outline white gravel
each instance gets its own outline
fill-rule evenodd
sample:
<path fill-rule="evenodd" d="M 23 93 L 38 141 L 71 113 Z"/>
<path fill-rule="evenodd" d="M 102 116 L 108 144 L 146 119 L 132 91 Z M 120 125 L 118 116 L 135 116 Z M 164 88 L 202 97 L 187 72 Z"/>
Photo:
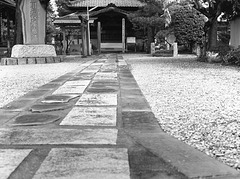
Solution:
<path fill-rule="evenodd" d="M 220 64 L 210 64 L 198 62 L 190 58 L 166 59 L 168 58 L 131 58 L 135 56 L 126 55 L 125 59 L 129 58 L 128 63 L 131 64 L 133 74 L 150 105 L 163 130 L 175 137 L 217 159 L 236 169 L 240 170 L 240 69 L 236 67 L 221 66 Z"/>
<path fill-rule="evenodd" d="M 0 64 L 0 107 L 1 107 L 23 95 L 28 92 L 38 88 L 39 87 L 64 74 L 78 68 L 83 62 L 87 60 L 88 59 L 83 59 L 85 60 L 77 60 L 69 62 L 57 63 L 46 64 L 22 65 L 17 65 L 1 66 Z"/>

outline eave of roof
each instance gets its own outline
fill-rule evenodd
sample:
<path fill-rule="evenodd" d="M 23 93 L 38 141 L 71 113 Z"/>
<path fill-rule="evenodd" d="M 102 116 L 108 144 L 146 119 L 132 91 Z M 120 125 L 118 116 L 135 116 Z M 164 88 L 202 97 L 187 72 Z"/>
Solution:
<path fill-rule="evenodd" d="M 101 7 L 105 7 L 109 4 L 114 4 L 118 7 L 141 7 L 146 5 L 138 0 L 76 0 L 71 2 L 70 1 L 69 7 L 88 7 L 97 7 L 95 6 Z"/>
<path fill-rule="evenodd" d="M 0 4 L 6 5 L 6 6 L 15 8 L 16 7 L 16 3 L 14 1 L 10 0 L 1 0 Z"/>

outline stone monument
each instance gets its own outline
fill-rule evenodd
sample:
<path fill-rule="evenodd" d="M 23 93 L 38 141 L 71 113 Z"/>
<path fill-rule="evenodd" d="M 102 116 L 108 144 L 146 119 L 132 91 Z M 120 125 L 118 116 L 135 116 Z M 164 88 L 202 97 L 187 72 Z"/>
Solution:
<path fill-rule="evenodd" d="M 60 62 L 61 60 L 56 54 L 55 47 L 52 45 L 45 45 L 46 31 L 46 15 L 47 15 L 46 11 L 49 1 L 50 0 L 21 0 L 20 7 L 22 18 L 23 42 L 23 44 L 14 45 L 12 49 L 11 58 L 6 58 L 1 61 L 2 65 L 17 64 L 26 64 L 43 63 L 56 62 Z"/>

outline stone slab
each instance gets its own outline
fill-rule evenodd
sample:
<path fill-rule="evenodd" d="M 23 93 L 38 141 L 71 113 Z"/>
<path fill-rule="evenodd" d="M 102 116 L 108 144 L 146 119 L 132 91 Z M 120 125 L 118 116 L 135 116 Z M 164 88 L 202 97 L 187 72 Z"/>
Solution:
<path fill-rule="evenodd" d="M 6 129 L 0 128 L 0 143 L 4 145 L 44 145 L 48 144 L 51 145 L 56 144 L 54 145 L 69 144 L 88 144 L 111 145 L 116 145 L 118 130 L 116 129 L 58 129 L 60 128 L 54 129 L 44 129 L 40 128 L 36 129 L 11 128 Z"/>
<path fill-rule="evenodd" d="M 55 63 L 60 63 L 61 62 L 61 58 L 59 57 L 53 57 Z"/>
<path fill-rule="evenodd" d="M 216 179 L 222 176 L 226 178 L 233 178 L 230 176 L 239 176 L 239 172 L 236 170 L 210 157 L 205 154 L 182 142 L 163 132 L 161 133 L 149 133 L 141 131 L 137 132 L 131 129 L 126 131 L 136 142 L 149 149 L 153 153 L 163 160 L 169 163 L 179 171 L 185 175 L 189 178 L 216 178 Z"/>
<path fill-rule="evenodd" d="M 47 63 L 54 63 L 55 62 L 53 57 L 47 57 L 46 60 Z"/>
<path fill-rule="evenodd" d="M 18 166 L 31 151 L 31 149 L 0 149 L 0 178 L 3 179 L 7 179 L 9 176 Z"/>
<path fill-rule="evenodd" d="M 157 120 L 152 112 L 122 112 L 122 127 L 125 129 L 138 129 L 142 131 L 145 130 L 147 130 L 153 132 L 159 131 L 157 132 L 163 132 L 158 123 Z"/>
<path fill-rule="evenodd" d="M 100 106 L 115 105 L 116 107 L 117 103 L 117 94 L 83 94 L 80 98 L 76 104 L 77 105 L 83 105 L 87 106 L 91 105 L 96 106 Z"/>
<path fill-rule="evenodd" d="M 73 81 L 67 81 L 65 84 L 64 82 L 64 86 L 88 86 L 90 82 L 90 80 L 77 80 Z"/>
<path fill-rule="evenodd" d="M 0 126 L 2 126 L 10 120 L 17 116 L 20 112 L 11 111 L 1 110 L 0 108 Z"/>
<path fill-rule="evenodd" d="M 45 89 L 47 90 L 37 89 L 39 90 L 36 90 L 29 92 L 22 97 L 27 98 L 38 98 L 44 96 L 46 93 L 47 95 L 47 92 L 51 91 L 49 90 Z"/>
<path fill-rule="evenodd" d="M 45 64 L 46 62 L 46 58 L 42 57 L 38 57 L 37 59 L 36 57 L 36 63 L 39 64 Z"/>
<path fill-rule="evenodd" d="M 92 87 L 105 86 L 114 87 L 118 87 L 119 85 L 117 81 L 105 80 L 101 80 L 97 81 L 93 81 L 91 84 Z"/>
<path fill-rule="evenodd" d="M 44 179 L 61 178 L 71 178 L 94 179 L 130 179 L 130 174 L 128 160 L 128 156 L 127 149 L 121 148 L 87 148 L 89 149 L 81 148 L 55 148 L 51 150 L 49 154 L 40 167 L 33 178 L 35 179 L 46 178 Z"/>
<path fill-rule="evenodd" d="M 56 88 L 60 86 L 60 84 L 56 83 L 48 83 L 44 85 L 43 85 L 38 88 L 40 90 L 47 90 Z"/>
<path fill-rule="evenodd" d="M 71 106 L 65 103 L 60 103 L 56 104 L 52 103 L 48 104 L 50 103 L 39 103 L 41 104 L 36 104 L 32 106 L 31 105 L 30 111 L 34 113 L 36 112 L 38 113 L 47 112 L 54 111 L 63 110 L 71 107 Z"/>
<path fill-rule="evenodd" d="M 28 60 L 28 64 L 36 64 L 36 58 L 32 57 L 34 58 L 30 58 L 26 59 Z"/>
<path fill-rule="evenodd" d="M 130 97 L 126 98 L 128 97 L 124 98 L 121 98 L 122 110 L 123 111 L 151 111 L 151 109 L 148 103 L 145 98 L 143 98 L 139 97 L 139 98 Z"/>
<path fill-rule="evenodd" d="M 87 90 L 88 93 L 117 93 L 118 91 L 118 89 L 109 87 L 100 88 L 98 87 L 89 87 Z"/>
<path fill-rule="evenodd" d="M 87 87 L 85 86 L 61 86 L 52 94 L 56 95 L 54 94 L 80 94 L 84 92 Z"/>
<path fill-rule="evenodd" d="M 78 74 L 72 79 L 76 78 L 77 79 L 90 80 L 94 77 L 95 73 L 80 73 Z"/>
<path fill-rule="evenodd" d="M 31 104 L 35 102 L 31 99 L 19 99 L 21 98 L 18 99 L 14 101 L 9 103 L 3 107 L 3 109 L 10 110 L 21 111 L 25 109 L 31 105 Z"/>
<path fill-rule="evenodd" d="M 60 119 L 60 117 L 55 115 L 45 114 L 25 114 L 27 115 L 22 115 L 17 117 L 13 122 L 12 125 L 17 126 L 26 126 L 41 125 L 48 124 L 56 121 Z"/>
<path fill-rule="evenodd" d="M 56 56 L 56 52 L 54 46 L 50 45 L 20 45 L 18 44 L 13 46 L 12 51 L 11 57 L 21 58 L 22 57 L 54 57 Z"/>
<path fill-rule="evenodd" d="M 74 107 L 63 120 L 60 124 L 61 125 L 72 125 L 91 126 L 116 126 L 116 107 Z"/>
<path fill-rule="evenodd" d="M 4 62 L 1 63 L 4 65 L 17 65 L 18 63 L 18 62 L 17 58 L 3 58 L 0 60 Z"/>
<path fill-rule="evenodd" d="M 94 80 L 117 80 L 117 73 L 106 73 L 100 72 L 96 74 L 94 78 Z"/>
<path fill-rule="evenodd" d="M 18 65 L 26 65 L 28 62 L 27 58 L 20 58 L 16 59 L 18 60 Z"/>
<path fill-rule="evenodd" d="M 79 95 L 74 95 L 68 94 L 70 95 L 55 95 L 47 96 L 40 102 L 45 103 L 67 103 L 71 100 L 77 97 L 79 97 Z"/>
<path fill-rule="evenodd" d="M 80 73 L 94 73 L 98 72 L 98 69 L 92 70 L 94 69 L 85 69 Z"/>

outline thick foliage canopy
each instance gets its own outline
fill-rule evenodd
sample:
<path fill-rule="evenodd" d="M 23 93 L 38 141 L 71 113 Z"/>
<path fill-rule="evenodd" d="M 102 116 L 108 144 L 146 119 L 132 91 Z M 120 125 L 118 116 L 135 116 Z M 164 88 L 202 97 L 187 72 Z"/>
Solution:
<path fill-rule="evenodd" d="M 171 27 L 175 30 L 173 30 L 177 40 L 178 44 L 188 46 L 192 46 L 196 43 L 202 43 L 202 41 L 204 34 L 204 30 L 203 30 L 205 22 L 204 21 L 204 17 L 196 10 L 190 6 L 188 5 L 184 5 L 186 6 L 179 6 L 172 15 L 172 20 Z"/>

